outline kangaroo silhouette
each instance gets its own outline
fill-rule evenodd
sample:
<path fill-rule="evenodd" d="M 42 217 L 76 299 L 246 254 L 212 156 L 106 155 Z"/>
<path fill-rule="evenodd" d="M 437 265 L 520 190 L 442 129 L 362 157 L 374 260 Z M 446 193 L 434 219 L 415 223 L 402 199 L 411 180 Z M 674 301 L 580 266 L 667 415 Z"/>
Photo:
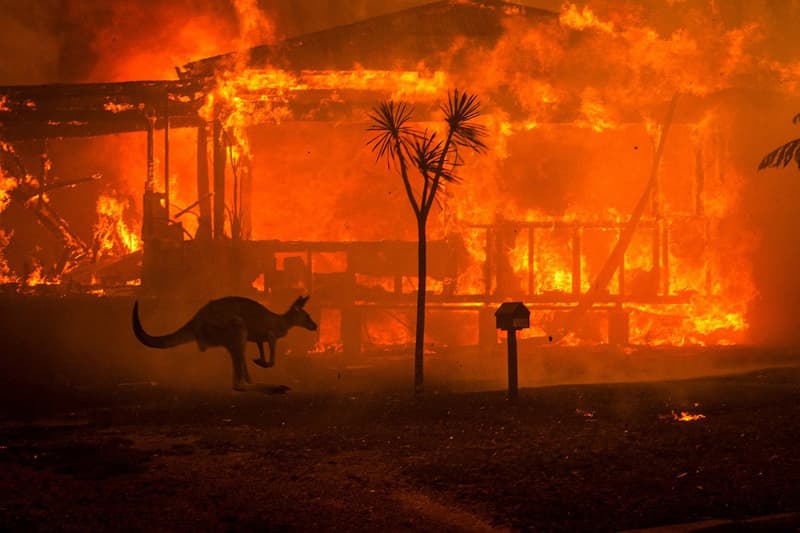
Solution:
<path fill-rule="evenodd" d="M 298 298 L 284 314 L 276 314 L 254 300 L 242 297 L 227 297 L 211 301 L 200 309 L 187 323 L 172 333 L 160 336 L 154 336 L 147 333 L 141 325 L 138 310 L 138 301 L 134 304 L 132 318 L 134 334 L 141 343 L 148 347 L 164 349 L 195 341 L 200 351 L 204 351 L 209 347 L 225 347 L 231 355 L 233 370 L 233 389 L 239 391 L 244 390 L 244 383 L 251 383 L 245 357 L 246 343 L 249 341 L 257 344 L 260 356 L 252 361 L 265 368 L 275 366 L 275 347 L 277 339 L 284 337 L 292 327 L 300 327 L 313 331 L 317 329 L 317 325 L 303 308 L 310 296 Z M 263 345 L 264 341 L 269 345 L 270 357 L 266 362 Z"/>

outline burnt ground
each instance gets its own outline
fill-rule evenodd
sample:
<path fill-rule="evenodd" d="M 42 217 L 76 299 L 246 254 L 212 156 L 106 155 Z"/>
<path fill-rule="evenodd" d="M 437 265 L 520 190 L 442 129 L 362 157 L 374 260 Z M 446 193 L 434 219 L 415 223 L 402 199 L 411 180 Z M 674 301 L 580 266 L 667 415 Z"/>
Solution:
<path fill-rule="evenodd" d="M 466 392 L 428 389 L 425 398 L 416 401 L 404 391 L 293 391 L 287 394 L 239 393 L 141 383 L 81 386 L 4 384 L 0 412 L 0 530 L 209 530 L 232 531 L 376 530 L 481 531 L 515 529 L 605 531 L 701 522 L 697 527 L 715 531 L 798 530 L 800 518 L 800 368 L 786 367 L 675 381 L 547 386 L 522 389 L 518 406 L 509 405 L 502 391 Z M 692 422 L 675 421 L 671 411 L 701 413 L 707 418 Z"/>

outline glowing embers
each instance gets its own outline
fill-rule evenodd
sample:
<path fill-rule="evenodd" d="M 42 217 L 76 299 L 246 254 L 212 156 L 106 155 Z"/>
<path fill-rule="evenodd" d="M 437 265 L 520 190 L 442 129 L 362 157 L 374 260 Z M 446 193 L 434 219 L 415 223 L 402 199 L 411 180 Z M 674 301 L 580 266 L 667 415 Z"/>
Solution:
<path fill-rule="evenodd" d="M 702 414 L 692 414 L 686 411 L 681 411 L 680 416 L 674 411 L 671 412 L 673 419 L 678 421 L 685 422 L 692 422 L 704 419 L 707 417 Z"/>
<path fill-rule="evenodd" d="M 673 409 L 669 415 L 665 414 L 659 415 L 659 419 L 664 420 L 671 420 L 681 422 L 694 422 L 706 419 L 706 417 L 704 414 L 696 413 L 692 413 L 688 411 L 681 410 L 679 414 Z M 693 405 L 695 408 L 699 407 L 699 404 L 695 402 Z"/>
<path fill-rule="evenodd" d="M 128 111 L 133 111 L 137 109 L 137 107 L 131 104 L 126 103 L 120 104 L 110 101 L 103 104 L 103 108 L 104 110 L 115 114 Z M 144 106 L 140 104 L 139 109 L 143 108 Z"/>
<path fill-rule="evenodd" d="M 3 252 L 9 243 L 13 232 L 10 233 L 0 230 L 0 284 L 5 284 L 18 282 L 18 278 L 12 271 L 8 264 Z"/>

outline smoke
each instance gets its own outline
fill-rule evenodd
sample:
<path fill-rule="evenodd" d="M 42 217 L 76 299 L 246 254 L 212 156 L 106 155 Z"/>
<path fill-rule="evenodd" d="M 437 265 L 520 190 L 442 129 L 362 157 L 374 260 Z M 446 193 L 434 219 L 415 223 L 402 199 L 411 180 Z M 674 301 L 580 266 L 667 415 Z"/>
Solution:
<path fill-rule="evenodd" d="M 235 8 L 239 25 L 239 38 L 238 49 L 243 50 L 257 45 L 266 44 L 273 44 L 276 38 L 274 22 L 259 8 L 257 0 L 232 0 Z"/>
<path fill-rule="evenodd" d="M 395 0 L 377 3 L 366 0 L 355 1 L 229 0 L 136 0 L 71 2 L 62 0 L 32 0 L 24 2 L 0 0 L 0 49 L 5 51 L 4 60 L 0 66 L 0 85 L 89 82 L 175 78 L 175 66 L 210 56 L 347 23 L 424 3 L 424 0 Z"/>
<path fill-rule="evenodd" d="M 0 0 L 0 12 L 4 13 L 0 21 L 0 49 L 5 50 L 4 59 L 0 64 L 0 84 L 44 83 L 58 80 L 61 51 L 61 41 L 55 30 L 57 19 L 56 0 L 43 0 L 31 2 L 16 2 L 12 0 Z"/>

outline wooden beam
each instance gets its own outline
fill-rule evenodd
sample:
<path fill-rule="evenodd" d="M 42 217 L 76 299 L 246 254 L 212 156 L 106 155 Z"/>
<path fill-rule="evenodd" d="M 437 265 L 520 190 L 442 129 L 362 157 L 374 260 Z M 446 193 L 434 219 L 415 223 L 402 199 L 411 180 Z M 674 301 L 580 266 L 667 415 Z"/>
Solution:
<path fill-rule="evenodd" d="M 154 156 L 154 135 L 153 120 L 148 119 L 147 138 L 146 146 L 147 144 L 147 171 L 145 185 L 144 189 L 146 193 L 150 193 L 154 192 L 154 169 L 155 165 Z"/>
<path fill-rule="evenodd" d="M 240 162 L 240 195 L 241 201 L 240 205 L 241 223 L 241 237 L 245 240 L 249 240 L 252 235 L 252 160 L 247 156 L 246 161 Z"/>
<path fill-rule="evenodd" d="M 204 123 L 197 128 L 197 190 L 199 206 L 199 217 L 197 238 L 201 240 L 211 240 L 212 234 L 211 197 L 209 185 L 206 124 Z"/>
<path fill-rule="evenodd" d="M 221 239 L 224 237 L 225 207 L 225 176 L 226 154 L 223 136 L 223 130 L 220 122 L 217 118 L 213 123 L 213 173 L 214 195 L 213 203 L 214 209 L 213 217 L 214 239 Z"/>

